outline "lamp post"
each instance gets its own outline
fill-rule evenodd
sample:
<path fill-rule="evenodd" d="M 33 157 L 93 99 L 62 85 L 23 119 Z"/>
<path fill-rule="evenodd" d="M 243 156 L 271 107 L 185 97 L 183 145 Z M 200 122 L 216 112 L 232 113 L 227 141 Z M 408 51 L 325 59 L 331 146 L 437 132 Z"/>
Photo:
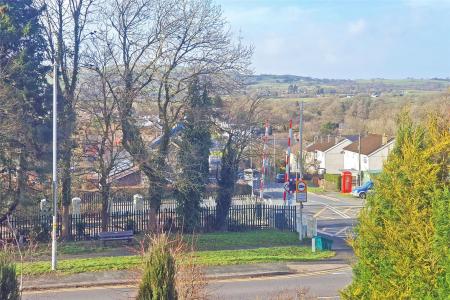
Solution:
<path fill-rule="evenodd" d="M 55 59 L 53 70 L 53 116 L 52 120 L 53 124 L 53 137 L 52 142 L 53 146 L 52 173 L 52 183 L 53 205 L 53 212 L 52 235 L 52 254 L 51 267 L 54 272 L 57 266 L 56 256 L 57 250 L 56 231 L 57 233 L 57 81 L 57 64 Z"/>

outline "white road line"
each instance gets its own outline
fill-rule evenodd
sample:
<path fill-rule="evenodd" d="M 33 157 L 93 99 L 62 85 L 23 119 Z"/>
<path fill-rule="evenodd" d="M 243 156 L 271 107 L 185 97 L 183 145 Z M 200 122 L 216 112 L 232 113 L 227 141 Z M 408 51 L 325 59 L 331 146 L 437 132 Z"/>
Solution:
<path fill-rule="evenodd" d="M 341 233 L 348 230 L 349 227 L 347 226 L 343 228 L 334 234 L 333 236 L 337 236 Z"/>
<path fill-rule="evenodd" d="M 327 231 L 319 230 L 318 228 L 317 232 L 322 234 L 325 235 L 332 237 L 333 237 L 333 234 L 329 233 L 325 232 Z"/>
<path fill-rule="evenodd" d="M 341 212 L 335 208 L 334 207 L 322 202 L 318 202 L 317 200 L 317 203 L 319 203 L 330 209 L 332 211 L 339 215 L 345 219 L 349 219 L 351 218 L 350 216 L 346 214 Z"/>
<path fill-rule="evenodd" d="M 327 209 L 327 207 L 325 207 L 321 209 L 321 210 L 312 216 L 315 218 L 321 214 L 321 213 Z"/>

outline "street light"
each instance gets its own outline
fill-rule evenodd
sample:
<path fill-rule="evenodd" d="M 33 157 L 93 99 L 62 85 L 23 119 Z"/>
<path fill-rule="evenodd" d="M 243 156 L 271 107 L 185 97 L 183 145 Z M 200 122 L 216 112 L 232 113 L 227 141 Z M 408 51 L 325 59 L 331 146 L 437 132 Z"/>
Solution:
<path fill-rule="evenodd" d="M 53 125 L 53 139 L 52 143 L 53 149 L 52 158 L 52 183 L 53 205 L 53 212 L 52 235 L 52 256 L 51 267 L 54 272 L 56 269 L 57 263 L 56 259 L 57 247 L 56 235 L 57 229 L 57 81 L 57 64 L 55 59 L 53 67 L 53 115 L 52 119 Z"/>

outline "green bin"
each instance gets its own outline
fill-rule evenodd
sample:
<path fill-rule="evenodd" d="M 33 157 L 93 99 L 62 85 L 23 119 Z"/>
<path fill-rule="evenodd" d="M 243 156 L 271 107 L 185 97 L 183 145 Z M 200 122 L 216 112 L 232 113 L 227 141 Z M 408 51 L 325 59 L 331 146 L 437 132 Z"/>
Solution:
<path fill-rule="evenodd" d="M 324 237 L 319 236 L 315 236 L 315 246 L 316 250 L 331 250 L 332 248 L 333 241 Z"/>

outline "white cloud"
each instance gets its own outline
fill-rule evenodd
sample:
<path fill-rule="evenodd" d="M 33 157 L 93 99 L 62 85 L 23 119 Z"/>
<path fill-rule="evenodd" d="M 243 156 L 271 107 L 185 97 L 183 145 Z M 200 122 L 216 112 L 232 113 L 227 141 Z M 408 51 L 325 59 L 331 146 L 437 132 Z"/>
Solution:
<path fill-rule="evenodd" d="M 352 22 L 351 21 L 348 25 L 348 33 L 351 35 L 358 35 L 362 33 L 366 30 L 367 24 L 366 26 L 366 21 L 363 19 L 359 19 L 359 20 Z"/>

